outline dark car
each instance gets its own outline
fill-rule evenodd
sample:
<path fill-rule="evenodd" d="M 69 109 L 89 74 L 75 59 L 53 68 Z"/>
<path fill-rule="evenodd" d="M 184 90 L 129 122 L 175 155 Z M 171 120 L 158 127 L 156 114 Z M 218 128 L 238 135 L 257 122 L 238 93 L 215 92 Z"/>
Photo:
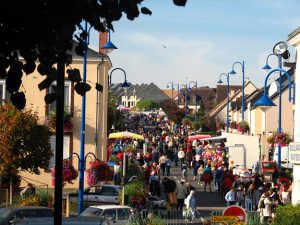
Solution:
<path fill-rule="evenodd" d="M 1 208 L 0 211 L 0 225 L 11 225 L 16 223 L 16 222 L 26 218 L 34 218 L 49 217 L 53 217 L 54 215 L 53 210 L 49 208 L 45 207 L 33 206 L 25 206 L 23 207 L 15 207 Z"/>

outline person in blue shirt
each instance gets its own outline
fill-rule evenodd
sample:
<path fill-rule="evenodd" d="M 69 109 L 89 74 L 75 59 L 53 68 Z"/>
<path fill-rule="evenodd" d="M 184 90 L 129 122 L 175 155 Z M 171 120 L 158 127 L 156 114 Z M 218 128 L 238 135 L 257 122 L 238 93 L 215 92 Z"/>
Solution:
<path fill-rule="evenodd" d="M 226 201 L 228 206 L 233 205 L 235 205 L 236 200 L 235 198 L 236 194 L 234 189 L 235 188 L 231 187 L 229 192 L 226 193 L 225 198 Z"/>

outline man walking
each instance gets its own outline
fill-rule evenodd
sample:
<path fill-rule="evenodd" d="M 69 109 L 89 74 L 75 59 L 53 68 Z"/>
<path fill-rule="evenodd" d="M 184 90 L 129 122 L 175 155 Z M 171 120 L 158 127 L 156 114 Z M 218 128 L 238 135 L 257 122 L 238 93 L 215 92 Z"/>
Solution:
<path fill-rule="evenodd" d="M 177 208 L 175 209 L 180 210 L 184 209 L 183 208 L 184 203 L 184 199 L 185 199 L 188 193 L 186 187 L 184 185 L 184 181 L 181 181 L 176 190 L 177 200 Z"/>

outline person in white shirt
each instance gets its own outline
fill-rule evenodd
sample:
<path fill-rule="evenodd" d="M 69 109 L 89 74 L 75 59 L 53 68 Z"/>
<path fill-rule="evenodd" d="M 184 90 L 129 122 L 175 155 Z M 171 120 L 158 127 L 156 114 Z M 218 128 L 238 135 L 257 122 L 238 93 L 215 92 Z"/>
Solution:
<path fill-rule="evenodd" d="M 116 164 L 114 166 L 114 184 L 117 185 L 118 185 L 118 184 L 120 180 L 120 167 L 121 169 L 119 162 L 120 161 L 116 161 Z"/>

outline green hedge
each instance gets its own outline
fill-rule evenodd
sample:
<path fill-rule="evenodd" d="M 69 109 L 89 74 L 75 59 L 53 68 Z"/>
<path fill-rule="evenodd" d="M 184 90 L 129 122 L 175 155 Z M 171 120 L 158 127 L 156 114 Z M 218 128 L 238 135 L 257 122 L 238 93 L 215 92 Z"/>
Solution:
<path fill-rule="evenodd" d="M 272 224 L 273 225 L 295 225 L 300 223 L 300 205 L 298 205 L 294 206 L 289 204 L 290 205 L 282 206 L 278 206 L 278 208 L 276 208 L 275 214 L 275 218 Z"/>

